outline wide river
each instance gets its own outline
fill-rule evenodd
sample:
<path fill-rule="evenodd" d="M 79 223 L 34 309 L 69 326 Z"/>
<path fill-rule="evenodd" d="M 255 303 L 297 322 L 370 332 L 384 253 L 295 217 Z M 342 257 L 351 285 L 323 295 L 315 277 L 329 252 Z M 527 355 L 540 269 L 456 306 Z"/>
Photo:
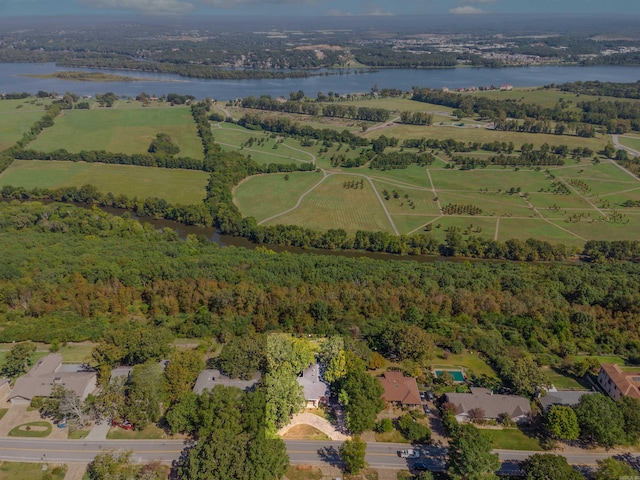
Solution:
<path fill-rule="evenodd" d="M 334 75 L 292 79 L 226 80 L 192 79 L 176 75 L 108 70 L 92 70 L 144 79 L 136 82 L 83 82 L 44 78 L 25 77 L 26 74 L 48 74 L 58 71 L 80 70 L 87 71 L 92 69 L 78 69 L 59 67 L 52 63 L 33 64 L 27 63 L 0 63 L 0 92 L 24 92 L 35 93 L 40 90 L 61 93 L 69 91 L 82 95 L 91 95 L 110 91 L 122 96 L 135 96 L 142 92 L 152 95 L 159 95 L 171 93 L 190 94 L 200 99 L 206 97 L 222 100 L 241 98 L 251 95 L 288 96 L 291 91 L 303 90 L 308 96 L 314 96 L 320 91 L 326 94 L 331 91 L 341 94 L 367 92 L 375 85 L 381 88 L 392 88 L 408 90 L 415 86 L 419 87 L 440 88 L 445 87 L 454 88 L 475 86 L 511 84 L 515 87 L 539 86 L 557 83 L 592 80 L 619 82 L 635 82 L 640 80 L 640 66 L 542 66 L 492 69 L 488 68 L 406 69 L 383 69 L 371 72 L 352 70 Z"/>

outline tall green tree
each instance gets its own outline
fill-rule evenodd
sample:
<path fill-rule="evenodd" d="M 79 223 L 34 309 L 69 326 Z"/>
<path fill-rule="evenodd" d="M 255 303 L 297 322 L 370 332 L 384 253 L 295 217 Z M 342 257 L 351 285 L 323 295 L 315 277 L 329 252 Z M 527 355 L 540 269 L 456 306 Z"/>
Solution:
<path fill-rule="evenodd" d="M 7 354 L 0 370 L 0 375 L 13 379 L 23 375 L 32 366 L 32 356 L 36 349 L 36 346 L 30 342 L 25 342 L 14 345 Z"/>
<path fill-rule="evenodd" d="M 526 480 L 584 480 L 585 478 L 581 473 L 571 467 L 568 463 L 566 458 L 562 456 L 549 454 L 535 454 L 523 462 L 521 467 L 525 475 Z"/>
<path fill-rule="evenodd" d="M 580 429 L 575 411 L 570 406 L 552 405 L 545 415 L 545 426 L 550 435 L 561 440 L 575 440 L 579 438 L 580 433 Z"/>
<path fill-rule="evenodd" d="M 176 401 L 183 395 L 191 390 L 199 374 L 204 367 L 204 362 L 200 353 L 194 350 L 188 350 L 182 351 L 178 350 L 174 350 L 169 357 L 169 362 L 164 372 L 165 391 L 170 401 Z"/>
<path fill-rule="evenodd" d="M 454 480 L 497 480 L 495 472 L 500 468 L 500 462 L 497 454 L 492 453 L 493 447 L 490 439 L 472 424 L 461 425 L 455 433 L 450 443 L 447 462 L 447 466 L 450 476 Z"/>
<path fill-rule="evenodd" d="M 606 447 L 611 447 L 617 444 L 621 443 L 625 440 L 624 423 L 624 419 L 617 404 L 609 397 L 600 393 L 583 395 L 578 404 L 574 407 L 580 428 L 580 438 L 587 443 L 596 444 Z"/>
<path fill-rule="evenodd" d="M 163 388 L 163 376 L 162 367 L 157 363 L 148 363 L 136 366 L 132 369 L 130 380 L 127 386 L 127 396 L 124 410 L 126 418 L 134 425 L 134 428 L 142 430 L 150 423 L 159 421 L 161 414 L 161 407 L 165 398 L 165 394 Z"/>
<path fill-rule="evenodd" d="M 632 444 L 636 444 L 640 438 L 640 400 L 631 397 L 625 396 L 618 401 L 618 406 L 624 421 L 624 430 L 626 437 L 626 442 Z"/>
<path fill-rule="evenodd" d="M 625 462 L 610 457 L 604 460 L 597 460 L 598 467 L 594 475 L 594 480 L 602 480 L 621 479 L 625 477 L 633 478 L 638 475 L 632 466 Z"/>
<path fill-rule="evenodd" d="M 340 456 L 344 463 L 346 471 L 354 475 L 358 475 L 361 470 L 366 467 L 365 455 L 366 457 L 366 444 L 358 435 L 346 440 L 341 446 L 339 450 Z"/>
<path fill-rule="evenodd" d="M 266 393 L 266 409 L 265 414 L 267 427 L 270 432 L 274 432 L 288 423 L 292 415 L 296 414 L 304 407 L 305 401 L 302 388 L 298 383 L 295 376 L 293 376 L 288 368 L 284 368 L 268 372 L 263 378 L 263 382 Z"/>
<path fill-rule="evenodd" d="M 241 336 L 235 337 L 225 344 L 217 360 L 219 368 L 226 374 L 233 378 L 239 378 L 247 380 L 253 377 L 257 371 L 264 371 L 266 364 L 266 338 L 262 335 L 249 333 Z"/>
<path fill-rule="evenodd" d="M 355 370 L 349 372 L 342 382 L 339 395 L 339 399 L 345 408 L 347 424 L 351 432 L 358 434 L 366 430 L 371 430 L 374 428 L 377 415 L 384 407 L 384 402 L 382 399 L 383 390 L 382 386 L 378 380 L 365 372 L 363 368 Z"/>

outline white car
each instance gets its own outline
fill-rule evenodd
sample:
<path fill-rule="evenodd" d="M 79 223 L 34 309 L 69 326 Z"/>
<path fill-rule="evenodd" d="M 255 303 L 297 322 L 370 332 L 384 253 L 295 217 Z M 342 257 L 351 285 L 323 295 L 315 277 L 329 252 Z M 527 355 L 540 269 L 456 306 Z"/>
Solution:
<path fill-rule="evenodd" d="M 413 449 L 409 449 L 405 450 L 401 450 L 398 455 L 402 458 L 419 458 L 421 453 L 417 450 Z"/>

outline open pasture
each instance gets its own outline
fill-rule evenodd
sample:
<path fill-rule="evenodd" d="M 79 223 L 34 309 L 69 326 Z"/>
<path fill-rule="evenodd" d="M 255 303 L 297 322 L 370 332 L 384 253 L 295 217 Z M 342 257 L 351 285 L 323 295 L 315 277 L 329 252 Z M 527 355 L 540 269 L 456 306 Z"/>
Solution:
<path fill-rule="evenodd" d="M 322 174 L 314 172 L 295 172 L 289 174 L 289 180 L 285 180 L 285 174 L 258 175 L 248 178 L 235 188 L 234 201 L 244 215 L 253 217 L 259 222 L 279 213 L 294 207 L 301 195 L 322 180 Z"/>
<path fill-rule="evenodd" d="M 397 113 L 405 111 L 416 112 L 440 112 L 450 114 L 455 110 L 445 106 L 421 102 L 415 101 L 408 98 L 400 97 L 394 98 L 361 99 L 340 101 L 338 105 L 351 105 L 356 107 L 381 108 Z"/>
<path fill-rule="evenodd" d="M 418 189 L 375 180 L 374 184 L 382 197 L 386 207 L 390 214 L 414 214 L 439 215 L 439 209 L 432 190 Z M 389 200 L 385 199 L 384 191 Z"/>
<path fill-rule="evenodd" d="M 514 100 L 521 101 L 525 103 L 531 103 L 540 105 L 544 107 L 553 107 L 559 101 L 563 99 L 570 107 L 578 102 L 583 101 L 597 100 L 600 97 L 594 96 L 577 94 L 570 92 L 564 92 L 557 89 L 547 89 L 540 87 L 536 88 L 526 88 L 516 89 L 509 91 L 501 91 L 497 90 L 477 92 L 473 92 L 463 93 L 466 95 L 490 98 L 496 100 Z"/>
<path fill-rule="evenodd" d="M 610 137 L 598 134 L 595 138 L 585 138 L 569 135 L 533 134 L 520 132 L 499 131 L 475 126 L 467 127 L 442 126 L 438 125 L 426 126 L 396 125 L 387 128 L 368 131 L 364 135 L 370 138 L 376 138 L 383 134 L 388 137 L 397 137 L 401 142 L 407 139 L 425 138 L 440 139 L 448 139 L 452 138 L 458 141 L 486 143 L 496 141 L 509 143 L 513 142 L 517 150 L 523 143 L 532 143 L 536 149 L 545 143 L 551 145 L 566 145 L 571 149 L 577 147 L 588 147 L 595 151 L 601 151 L 607 143 Z"/>
<path fill-rule="evenodd" d="M 171 203 L 182 204 L 193 204 L 201 202 L 205 196 L 205 187 L 210 174 L 201 171 L 155 168 L 135 166 L 61 161 L 14 161 L 12 165 L 0 175 L 0 186 L 6 185 L 21 186 L 27 189 L 37 188 L 80 187 L 86 184 L 94 184 L 101 193 L 125 194 L 130 197 L 160 197 Z"/>
<path fill-rule="evenodd" d="M 0 151 L 10 147 L 16 141 L 20 139 L 23 134 L 29 130 L 34 123 L 44 115 L 45 111 L 45 105 L 50 104 L 50 99 L 39 99 L 30 97 L 26 99 L 14 100 L 4 100 L 0 101 Z"/>
<path fill-rule="evenodd" d="M 314 229 L 322 230 L 342 228 L 348 232 L 353 233 L 358 230 L 381 231 L 391 231 L 391 226 L 377 197 L 368 181 L 364 179 L 363 188 L 344 188 L 344 182 L 359 181 L 360 177 L 349 175 L 336 174 L 329 176 L 302 199 L 300 206 L 291 212 L 277 217 L 267 222 L 268 225 L 277 224 L 295 224 Z"/>
<path fill-rule="evenodd" d="M 640 152 L 640 138 L 636 137 L 628 136 L 619 136 L 619 142 L 623 145 L 635 150 L 636 151 Z"/>
<path fill-rule="evenodd" d="M 431 224 L 438 220 L 441 216 L 440 215 L 434 216 L 428 216 L 417 214 L 392 214 L 392 218 L 400 234 L 411 234 L 426 233 L 425 228 L 427 224 Z"/>
<path fill-rule="evenodd" d="M 541 188 L 548 188 L 551 183 L 543 173 L 527 169 L 521 169 L 517 171 L 510 167 L 505 168 L 493 168 L 469 170 L 464 171 L 451 169 L 433 169 L 429 171 L 435 187 L 439 194 L 444 190 L 449 190 L 469 192 L 477 192 L 481 189 L 488 189 L 488 193 L 500 193 L 514 188 L 515 190 L 519 187 L 523 193 L 537 191 Z"/>
<path fill-rule="evenodd" d="M 196 127 L 188 107 L 175 107 L 169 108 L 127 108 L 80 110 L 66 111 L 56 119 L 54 126 L 43 131 L 35 141 L 29 144 L 28 148 L 46 152 L 61 149 L 76 153 L 85 150 L 104 150 L 109 152 L 130 154 L 146 152 L 151 142 L 159 132 L 168 134 L 174 143 L 180 147 L 179 156 L 203 158 L 203 151 L 201 141 L 197 134 Z"/>

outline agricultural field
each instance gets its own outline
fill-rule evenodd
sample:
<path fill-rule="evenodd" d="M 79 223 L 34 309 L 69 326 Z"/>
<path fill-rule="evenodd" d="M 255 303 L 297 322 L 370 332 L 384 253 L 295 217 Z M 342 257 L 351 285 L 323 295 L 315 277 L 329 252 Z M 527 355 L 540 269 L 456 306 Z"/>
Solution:
<path fill-rule="evenodd" d="M 22 100 L 6 100 L 0 101 L 0 151 L 10 147 L 13 143 L 21 138 L 24 133 L 28 131 L 35 122 L 43 116 L 45 112 L 44 107 L 50 101 L 39 99 L 29 98 Z"/>
<path fill-rule="evenodd" d="M 130 197 L 160 197 L 171 203 L 182 204 L 193 204 L 201 202 L 205 196 L 205 188 L 210 174 L 201 171 L 142 167 L 138 166 L 102 164 L 94 163 L 55 161 L 14 161 L 12 165 L 0 175 L 0 186 L 9 185 L 23 187 L 27 189 L 40 188 L 53 188 L 73 186 L 80 187 L 86 184 L 94 184 L 101 193 L 125 194 Z"/>
<path fill-rule="evenodd" d="M 547 89 L 541 88 L 520 88 L 509 91 L 501 91 L 497 90 L 477 92 L 464 93 L 464 95 L 468 95 L 488 98 L 496 100 L 518 100 L 527 103 L 531 103 L 540 105 L 544 107 L 554 107 L 558 101 L 563 100 L 570 105 L 582 101 L 597 100 L 598 96 L 583 95 L 570 92 L 564 92 L 557 89 Z"/>
<path fill-rule="evenodd" d="M 109 152 L 130 154 L 146 152 L 151 142 L 159 132 L 168 134 L 176 145 L 180 147 L 179 156 L 201 159 L 203 155 L 202 145 L 189 109 L 185 107 L 135 107 L 121 100 L 116 104 L 115 108 L 95 108 L 88 110 L 75 110 L 65 111 L 57 118 L 53 127 L 44 130 L 37 139 L 29 144 L 28 148 L 47 152 L 62 149 L 75 153 L 84 150 L 104 150 Z"/>

